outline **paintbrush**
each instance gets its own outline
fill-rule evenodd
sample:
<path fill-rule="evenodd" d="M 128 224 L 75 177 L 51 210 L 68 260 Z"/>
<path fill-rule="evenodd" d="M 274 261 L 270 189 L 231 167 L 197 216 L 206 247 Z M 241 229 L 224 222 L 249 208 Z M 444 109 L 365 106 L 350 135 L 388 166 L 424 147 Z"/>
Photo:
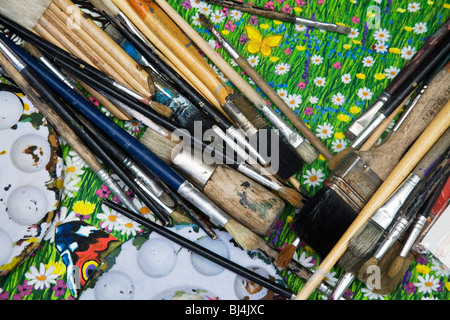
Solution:
<path fill-rule="evenodd" d="M 310 295 L 347 249 L 349 241 L 368 220 L 380 205 L 382 205 L 386 200 L 409 174 L 421 159 L 429 150 L 450 125 L 450 101 L 446 104 L 426 127 L 401 159 L 369 200 L 364 207 L 326 257 L 321 263 L 311 279 L 307 282 L 296 296 L 295 300 L 306 300 Z M 404 128 L 406 122 L 401 126 Z M 397 136 L 401 130 L 396 133 Z M 411 114 L 408 117 L 410 120 Z"/>
<path fill-rule="evenodd" d="M 448 97 L 445 92 L 449 87 L 450 79 L 449 64 L 431 80 L 427 90 L 397 132 L 389 140 L 373 150 L 367 151 L 354 151 L 348 154 L 330 174 L 325 180 L 321 189 L 301 208 L 294 221 L 293 228 L 299 238 L 311 246 L 321 256 L 325 256 L 345 231 L 368 201 L 397 164 L 405 151 L 427 126 L 447 101 Z"/>
<path fill-rule="evenodd" d="M 272 134 L 272 131 L 264 120 L 244 97 L 224 83 L 217 75 L 212 68 L 205 68 L 204 63 L 199 61 L 205 60 L 199 55 L 195 56 L 188 52 L 180 40 L 170 33 L 164 25 L 153 13 L 148 6 L 157 6 L 152 2 L 144 2 L 137 0 L 128 1 L 131 5 L 135 15 L 137 12 L 140 20 L 145 22 L 149 28 L 158 33 L 160 39 L 164 40 L 167 47 L 173 53 L 175 53 L 184 64 L 190 66 L 216 96 L 221 106 L 221 111 L 231 118 L 234 123 L 245 132 L 248 138 L 260 142 L 258 153 L 261 154 L 261 150 L 266 151 L 264 157 L 278 151 L 286 156 L 279 158 L 277 175 L 284 181 L 300 170 L 302 165 L 302 161 L 289 144 L 275 134 Z M 117 5 L 127 16 L 131 6 L 123 1 L 114 1 Z M 273 144 L 278 145 L 278 150 L 270 150 Z M 167 56 L 166 52 L 159 48 L 163 54 Z M 134 18 L 129 16 L 130 20 L 134 22 Z M 148 39 L 153 42 L 155 39 Z"/>
<path fill-rule="evenodd" d="M 440 164 L 435 171 L 430 177 L 429 181 L 423 184 L 417 193 L 407 202 L 401 208 L 398 216 L 388 231 L 387 234 L 372 256 L 362 265 L 359 271 L 359 277 L 363 278 L 370 268 L 377 265 L 380 260 L 386 253 L 389 249 L 402 235 L 406 231 L 413 221 L 419 210 L 426 200 L 433 192 L 439 184 L 443 177 L 447 177 L 449 171 L 448 160 L 448 155 Z"/>
<path fill-rule="evenodd" d="M 368 221 L 349 242 L 347 249 L 338 262 L 338 264 L 345 272 L 336 286 L 332 295 L 333 299 L 337 299 L 342 295 L 361 269 L 363 264 L 373 253 L 377 245 L 385 232 L 389 227 L 404 206 L 413 201 L 418 203 L 417 198 L 424 190 L 423 185 L 429 186 L 435 175 L 433 171 L 437 164 L 447 151 L 450 144 L 450 132 L 446 132 L 422 159 L 408 177 L 376 211 Z M 389 247 L 386 247 L 380 258 L 386 253 Z"/>
<path fill-rule="evenodd" d="M 167 185 L 175 190 L 182 197 L 195 206 L 209 217 L 213 223 L 226 229 L 233 237 L 239 245 L 248 250 L 256 249 L 258 243 L 258 236 L 231 217 L 213 203 L 188 181 L 183 178 L 138 141 L 106 116 L 100 111 L 94 108 L 83 98 L 54 76 L 21 49 L 6 38 L 0 34 L 0 38 L 13 50 L 15 54 L 23 60 L 26 64 L 22 64 L 21 73 L 29 71 L 33 71 L 40 77 L 64 99 L 68 101 L 78 111 L 93 122 L 105 133 L 121 146 L 140 163 L 162 179 Z"/>
<path fill-rule="evenodd" d="M 405 259 L 417 239 L 418 239 L 435 203 L 448 179 L 448 173 L 447 176 L 443 177 L 440 182 L 436 187 L 431 196 L 429 196 L 425 203 L 420 209 L 408 235 L 398 256 L 395 258 L 388 271 L 388 276 L 391 278 L 395 278 L 399 272 L 400 273 Z"/>
<path fill-rule="evenodd" d="M 269 105 L 248 82 L 243 79 L 219 54 L 219 58 L 212 60 L 215 64 L 236 86 L 268 120 L 274 128 L 278 129 L 283 137 L 288 141 L 306 163 L 310 164 L 316 160 L 320 154 L 311 146 L 309 142 L 302 137 Z M 289 115 L 289 119 L 293 119 L 297 120 L 300 118 L 293 111 L 241 54 L 236 50 L 212 24 L 205 15 L 200 14 L 199 19 L 201 23 L 205 26 L 234 60 L 255 83 L 282 112 Z M 300 119 L 301 125 L 301 132 L 308 135 L 307 138 L 312 144 L 316 145 L 319 152 L 323 153 L 325 158 L 332 158 L 331 153 L 323 144 Z M 210 58 L 215 54 L 209 51 L 215 51 L 209 46 L 208 52 L 206 47 L 202 47 L 202 51 Z"/>
<path fill-rule="evenodd" d="M 191 182 L 198 188 L 210 199 L 225 211 L 257 234 L 266 235 L 280 216 L 285 207 L 284 202 L 268 190 L 229 167 L 224 164 L 217 164 L 204 161 L 203 155 L 196 152 L 183 143 L 176 143 L 155 133 L 141 138 L 142 143 Z"/>
<path fill-rule="evenodd" d="M 225 7 L 233 8 L 241 11 L 250 13 L 256 15 L 265 17 L 276 20 L 302 25 L 309 27 L 321 29 L 342 34 L 349 34 L 351 29 L 347 26 L 341 24 L 337 24 L 315 20 L 297 16 L 293 14 L 281 11 L 266 8 L 254 5 L 251 3 L 246 4 L 244 3 L 232 0 L 204 0 L 207 2 Z"/>
<path fill-rule="evenodd" d="M 165 228 L 159 226 L 147 220 L 142 219 L 141 217 L 109 200 L 105 199 L 103 201 L 106 205 L 134 221 L 174 242 L 212 262 L 217 264 L 237 274 L 262 286 L 286 298 L 291 299 L 293 296 L 293 292 L 283 286 L 273 282 L 266 278 L 254 272 L 247 268 L 245 268 L 236 263 L 217 254 Z"/>
<path fill-rule="evenodd" d="M 427 39 L 427 40 L 410 60 L 405 65 L 383 91 L 369 107 L 349 126 L 345 133 L 346 137 L 351 141 L 354 141 L 369 124 L 375 115 L 385 103 L 390 100 L 393 94 L 400 90 L 401 86 L 408 83 L 413 87 L 418 85 L 410 81 L 410 78 L 413 73 L 420 68 L 416 67 L 423 64 L 425 60 L 434 54 L 436 49 L 448 39 L 450 19 L 447 19 L 435 33 Z"/>

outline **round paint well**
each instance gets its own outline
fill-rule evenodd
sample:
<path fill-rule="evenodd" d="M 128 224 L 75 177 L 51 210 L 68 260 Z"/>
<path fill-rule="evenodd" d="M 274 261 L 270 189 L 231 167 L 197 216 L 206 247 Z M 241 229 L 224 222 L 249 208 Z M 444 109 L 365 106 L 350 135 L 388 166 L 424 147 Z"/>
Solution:
<path fill-rule="evenodd" d="M 133 282 L 129 276 L 125 273 L 121 271 L 109 271 L 99 278 L 95 286 L 95 296 L 100 300 L 133 300 L 135 293 L 135 286 Z"/>
<path fill-rule="evenodd" d="M 41 136 L 36 134 L 25 134 L 16 139 L 11 146 L 10 155 L 11 160 L 15 167 L 20 170 L 27 173 L 33 173 L 45 169 L 50 159 L 51 151 L 49 142 Z"/>
<path fill-rule="evenodd" d="M 234 283 L 234 287 L 235 293 L 240 300 L 246 299 L 253 300 L 260 300 L 264 298 L 268 293 L 268 289 L 263 287 L 260 285 L 251 281 L 240 276 L 237 276 Z M 269 278 L 269 273 L 265 270 L 259 267 L 249 267 L 247 268 L 265 278 Z"/>
<path fill-rule="evenodd" d="M 19 98 L 14 93 L 6 91 L 0 91 L 0 130 L 11 128 L 13 126 L 18 122 L 22 114 L 23 110 L 23 106 Z"/>
<path fill-rule="evenodd" d="M 194 268 L 201 274 L 207 276 L 214 276 L 220 274 L 224 269 L 223 267 L 195 253 L 191 253 L 191 263 Z M 228 247 L 224 244 L 222 240 L 218 239 L 214 240 L 208 237 L 204 237 L 195 242 L 199 245 L 229 260 L 230 253 Z"/>
<path fill-rule="evenodd" d="M 21 225 L 30 225 L 38 223 L 48 212 L 48 201 L 44 193 L 39 189 L 33 186 L 22 186 L 13 191 L 7 200 L 7 212 L 10 218 L 15 222 Z"/>
<path fill-rule="evenodd" d="M 140 248 L 137 257 L 137 262 L 139 267 L 143 273 L 150 277 L 156 278 L 163 277 L 171 273 L 176 266 L 177 258 L 177 253 L 172 243 L 165 239 L 162 238 L 148 239 Z"/>

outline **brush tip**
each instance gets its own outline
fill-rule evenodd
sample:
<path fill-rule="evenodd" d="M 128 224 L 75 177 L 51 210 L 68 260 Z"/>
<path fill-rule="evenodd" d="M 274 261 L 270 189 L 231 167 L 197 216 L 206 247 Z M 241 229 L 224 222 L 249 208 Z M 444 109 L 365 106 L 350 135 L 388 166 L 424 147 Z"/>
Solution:
<path fill-rule="evenodd" d="M 351 147 L 348 147 L 343 150 L 335 154 L 329 161 L 329 169 L 334 170 L 337 166 L 350 152 L 354 151 L 355 150 Z"/>
<path fill-rule="evenodd" d="M 303 205 L 303 198 L 301 194 L 296 190 L 292 188 L 286 187 L 282 187 L 278 192 L 281 197 L 290 203 L 290 204 L 296 208 L 301 208 Z"/>
<path fill-rule="evenodd" d="M 388 271 L 388 275 L 390 278 L 394 278 L 400 271 L 402 267 L 404 262 L 404 258 L 401 256 L 397 256 L 394 260 L 390 267 Z"/>
<path fill-rule="evenodd" d="M 284 269 L 288 266 L 292 259 L 296 251 L 297 247 L 293 244 L 289 244 L 288 246 L 281 250 L 276 259 L 275 264 L 282 269 Z"/>
<path fill-rule="evenodd" d="M 310 144 L 306 141 L 303 141 L 296 149 L 296 150 L 299 155 L 303 160 L 305 162 L 310 165 L 311 164 L 319 157 L 319 154 L 315 148 Z"/>
<path fill-rule="evenodd" d="M 230 218 L 224 227 L 232 236 L 241 247 L 246 250 L 254 250 L 258 248 L 259 244 L 259 237 L 253 232 L 236 220 Z"/>
<path fill-rule="evenodd" d="M 362 279 L 366 278 L 367 274 L 371 273 L 369 272 L 368 272 L 373 266 L 377 266 L 379 261 L 378 260 L 377 258 L 373 257 L 371 257 L 364 263 L 359 271 L 358 276 L 358 277 Z"/>

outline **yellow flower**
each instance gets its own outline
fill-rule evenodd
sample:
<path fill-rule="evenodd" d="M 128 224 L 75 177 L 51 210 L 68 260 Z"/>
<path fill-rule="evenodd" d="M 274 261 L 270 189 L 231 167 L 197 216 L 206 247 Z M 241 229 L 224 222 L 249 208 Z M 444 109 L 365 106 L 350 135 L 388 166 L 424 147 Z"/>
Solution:
<path fill-rule="evenodd" d="M 445 283 L 445 286 L 448 291 L 450 291 L 450 282 Z"/>
<path fill-rule="evenodd" d="M 304 46 L 296 46 L 296 49 L 300 51 L 302 51 L 306 50 L 306 47 Z"/>
<path fill-rule="evenodd" d="M 412 31 L 412 27 L 406 26 L 405 25 L 404 30 L 405 30 L 409 32 Z"/>
<path fill-rule="evenodd" d="M 350 108 L 350 112 L 353 114 L 358 114 L 361 110 L 362 109 L 356 106 L 354 106 Z"/>
<path fill-rule="evenodd" d="M 273 62 L 275 62 L 279 60 L 279 57 L 272 56 L 268 59 L 271 60 Z"/>
<path fill-rule="evenodd" d="M 402 13 L 403 13 L 407 10 L 405 9 L 399 8 L 398 7 L 397 12 Z"/>
<path fill-rule="evenodd" d="M 383 73 L 378 73 L 374 75 L 375 79 L 380 80 L 382 80 L 387 76 Z"/>
<path fill-rule="evenodd" d="M 342 47 L 347 50 L 351 48 L 351 45 L 350 44 L 346 44 Z"/>
<path fill-rule="evenodd" d="M 66 274 L 66 268 L 65 264 L 59 261 L 55 261 L 55 262 L 51 264 L 55 267 L 54 272 L 55 273 L 62 276 Z M 51 265 L 46 265 L 47 270 L 50 266 Z"/>
<path fill-rule="evenodd" d="M 294 11 L 297 12 L 302 12 L 303 10 L 299 7 L 294 7 Z"/>
<path fill-rule="evenodd" d="M 335 134 L 334 132 L 334 137 L 337 139 L 343 139 L 345 138 L 345 134 L 341 132 L 336 132 Z"/>
<path fill-rule="evenodd" d="M 401 53 L 401 50 L 398 48 L 389 48 L 389 51 L 390 53 L 399 54 Z"/>
<path fill-rule="evenodd" d="M 282 21 L 278 20 L 273 20 L 274 24 L 278 25 L 284 23 Z"/>
<path fill-rule="evenodd" d="M 446 3 L 442 6 L 446 9 L 449 9 L 450 8 L 450 4 Z"/>
<path fill-rule="evenodd" d="M 82 200 L 80 200 L 75 202 L 72 209 L 77 213 L 81 214 L 82 215 L 87 215 L 92 214 L 95 208 L 95 204 Z"/>
<path fill-rule="evenodd" d="M 358 73 L 357 72 L 356 77 L 359 79 L 365 79 L 366 77 L 364 74 Z"/>
<path fill-rule="evenodd" d="M 260 27 L 262 29 L 268 29 L 270 26 L 267 24 L 261 24 Z"/>
<path fill-rule="evenodd" d="M 221 31 L 222 34 L 227 35 L 229 34 L 229 31 L 225 29 Z"/>
<path fill-rule="evenodd" d="M 421 273 L 426 274 L 428 274 L 429 273 L 431 269 L 428 266 L 419 264 L 419 265 L 416 266 L 416 270 Z"/>
<path fill-rule="evenodd" d="M 327 161 L 325 157 L 321 154 L 320 153 L 318 159 L 323 161 Z"/>
<path fill-rule="evenodd" d="M 292 216 L 288 216 L 286 219 L 286 223 L 289 223 L 293 221 L 293 217 Z"/>
<path fill-rule="evenodd" d="M 351 120 L 349 116 L 344 114 L 339 114 L 337 117 L 337 119 L 343 122 L 347 122 Z"/>
<path fill-rule="evenodd" d="M 433 5 L 434 3 L 434 1 L 432 1 L 428 0 L 427 3 L 429 5 Z"/>
<path fill-rule="evenodd" d="M 361 41 L 357 40 L 353 40 L 353 43 L 356 44 L 362 44 Z"/>
<path fill-rule="evenodd" d="M 149 208 L 145 206 L 144 206 L 139 209 L 141 210 L 139 210 L 142 215 L 145 215 L 150 213 L 151 212 Z"/>

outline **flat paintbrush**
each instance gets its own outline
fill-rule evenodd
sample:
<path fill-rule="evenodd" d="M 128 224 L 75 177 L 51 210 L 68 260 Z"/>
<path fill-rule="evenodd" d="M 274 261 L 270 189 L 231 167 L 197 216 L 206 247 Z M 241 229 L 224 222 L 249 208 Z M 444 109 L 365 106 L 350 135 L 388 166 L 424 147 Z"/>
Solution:
<path fill-rule="evenodd" d="M 360 135 L 363 130 L 372 120 L 375 115 L 380 109 L 400 88 L 404 84 L 408 83 L 412 86 L 418 85 L 410 81 L 410 77 L 418 68 L 416 67 L 423 64 L 425 60 L 434 54 L 439 45 L 449 40 L 448 39 L 450 19 L 447 19 L 432 36 L 430 36 L 427 40 L 410 60 L 402 67 L 400 71 L 377 98 L 371 104 L 347 129 L 345 133 L 346 137 L 351 141 L 354 141 L 356 137 Z"/>
<path fill-rule="evenodd" d="M 396 165 L 411 144 L 429 124 L 450 97 L 445 93 L 450 87 L 450 65 L 446 65 L 431 81 L 427 90 L 397 132 L 389 140 L 378 147 L 369 151 L 353 151 L 346 156 L 330 174 L 324 182 L 322 187 L 300 210 L 297 214 L 293 226 L 293 230 L 300 239 L 311 246 L 321 256 L 325 256 L 349 226 L 358 214 Z"/>
<path fill-rule="evenodd" d="M 351 30 L 348 26 L 315 20 L 302 17 L 289 13 L 257 6 L 251 3 L 246 4 L 244 3 L 232 0 L 204 0 L 207 2 L 225 7 L 233 8 L 243 12 L 247 12 L 252 14 L 269 18 L 276 20 L 283 21 L 295 24 L 303 25 L 309 27 L 321 29 L 342 34 L 349 34 Z"/>
<path fill-rule="evenodd" d="M 112 121 L 100 111 L 94 108 L 83 98 L 54 76 L 21 49 L 6 38 L 0 34 L 0 38 L 11 47 L 15 54 L 27 64 L 22 63 L 21 73 L 34 71 L 40 77 L 64 99 L 70 101 L 70 104 L 82 114 L 93 122 L 105 133 L 121 146 L 139 162 L 158 176 L 171 187 L 181 196 L 198 208 L 210 218 L 212 222 L 219 226 L 224 227 L 233 237 L 239 245 L 248 250 L 256 249 L 258 245 L 258 236 L 247 228 L 235 220 L 214 204 L 189 182 L 183 178 L 137 140 Z"/>

